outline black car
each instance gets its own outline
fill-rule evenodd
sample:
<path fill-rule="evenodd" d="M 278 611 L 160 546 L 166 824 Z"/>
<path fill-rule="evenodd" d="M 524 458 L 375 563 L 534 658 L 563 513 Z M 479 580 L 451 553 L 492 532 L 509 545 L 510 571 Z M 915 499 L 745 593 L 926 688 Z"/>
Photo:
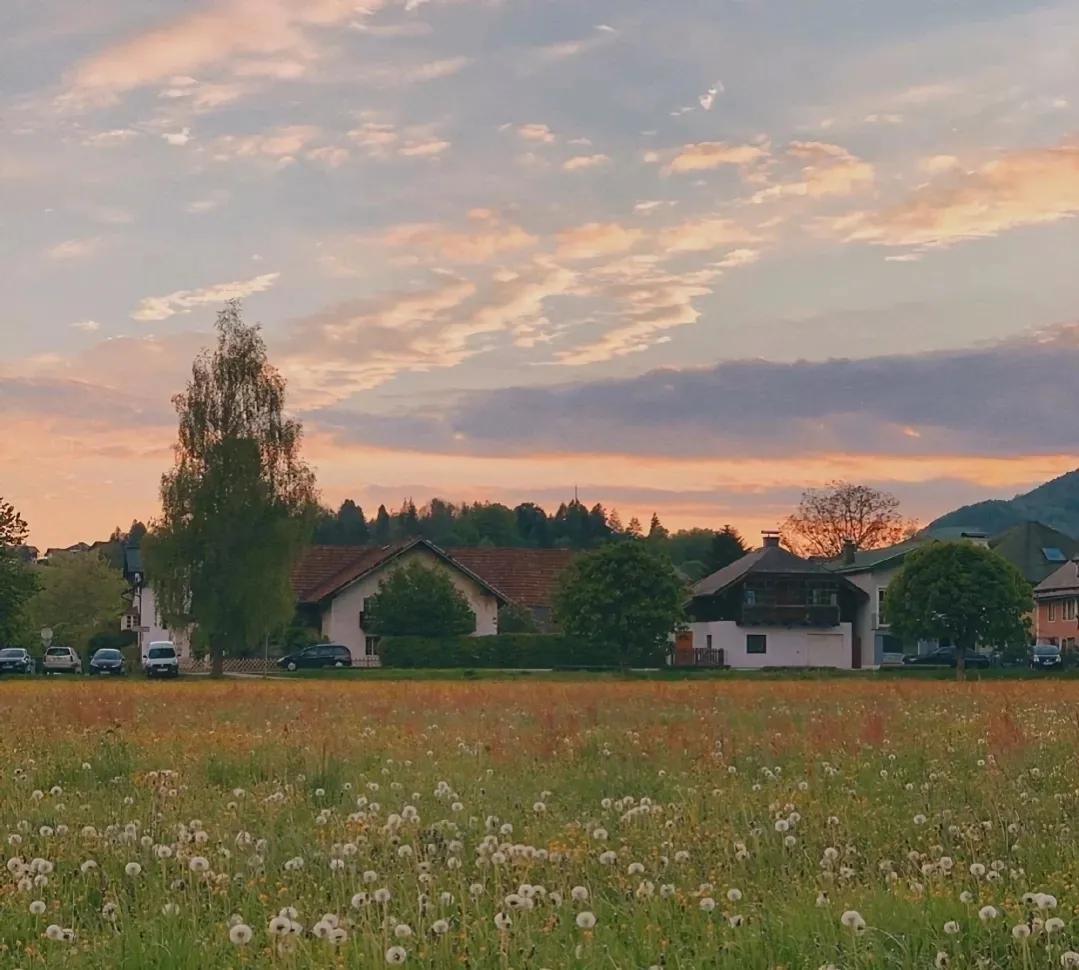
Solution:
<path fill-rule="evenodd" d="M 89 669 L 90 675 L 123 676 L 126 672 L 123 654 L 118 649 L 102 648 L 95 652 L 90 662 Z"/>
<path fill-rule="evenodd" d="M 907 656 L 904 660 L 905 664 L 915 666 L 939 666 L 956 667 L 957 660 L 954 648 L 942 647 L 925 654 L 916 656 Z M 990 658 L 984 654 L 967 652 L 965 656 L 965 667 L 970 668 L 984 669 L 990 667 Z"/>
<path fill-rule="evenodd" d="M 1029 661 L 1029 665 L 1032 670 L 1044 670 L 1049 671 L 1060 670 L 1064 664 L 1060 647 L 1052 644 L 1040 643 L 1032 647 Z"/>
<path fill-rule="evenodd" d="M 303 668 L 343 668 L 352 666 L 352 656 L 350 651 L 347 647 L 337 644 L 318 644 L 281 658 L 277 663 L 279 667 L 291 671 Z"/>
<path fill-rule="evenodd" d="M 5 648 L 0 650 L 0 673 L 10 673 L 29 674 L 33 673 L 35 665 L 34 660 L 27 650 L 20 648 Z"/>

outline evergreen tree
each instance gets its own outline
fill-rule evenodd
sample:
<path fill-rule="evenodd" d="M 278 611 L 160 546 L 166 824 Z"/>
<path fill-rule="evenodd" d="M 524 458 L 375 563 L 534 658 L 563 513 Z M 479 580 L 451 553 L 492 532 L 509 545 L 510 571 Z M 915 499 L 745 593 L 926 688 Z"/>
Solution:
<path fill-rule="evenodd" d="M 384 504 L 380 504 L 377 511 L 373 529 L 373 539 L 376 544 L 382 546 L 388 544 L 392 538 L 392 524 L 390 516 Z"/>
<path fill-rule="evenodd" d="M 336 514 L 337 543 L 343 545 L 364 545 L 369 541 L 370 537 L 368 526 L 361 507 L 350 499 L 346 499 L 339 508 Z"/>
<path fill-rule="evenodd" d="M 736 561 L 744 556 L 748 550 L 740 534 L 730 525 L 725 525 L 722 530 L 713 537 L 706 566 L 708 573 L 714 572 Z"/>
<path fill-rule="evenodd" d="M 661 542 L 669 538 L 669 532 L 662 524 L 657 513 L 653 513 L 650 524 L 650 528 L 647 537 L 649 541 L 656 542 Z"/>

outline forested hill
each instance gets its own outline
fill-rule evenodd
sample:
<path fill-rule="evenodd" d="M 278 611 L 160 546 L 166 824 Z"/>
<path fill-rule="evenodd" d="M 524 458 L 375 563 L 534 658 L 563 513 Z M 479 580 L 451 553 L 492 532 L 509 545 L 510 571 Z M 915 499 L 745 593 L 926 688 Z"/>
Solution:
<path fill-rule="evenodd" d="M 1079 468 L 1041 485 L 1030 491 L 1008 500 L 990 500 L 962 507 L 935 520 L 930 527 L 961 526 L 977 529 L 993 535 L 1024 521 L 1037 521 L 1079 539 Z"/>

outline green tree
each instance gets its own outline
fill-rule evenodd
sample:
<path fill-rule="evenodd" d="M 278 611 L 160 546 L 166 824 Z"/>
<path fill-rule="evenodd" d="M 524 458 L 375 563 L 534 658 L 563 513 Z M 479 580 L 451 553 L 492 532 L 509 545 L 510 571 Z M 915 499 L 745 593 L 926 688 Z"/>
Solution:
<path fill-rule="evenodd" d="M 535 634 L 541 631 L 531 611 L 516 603 L 510 602 L 503 606 L 498 612 L 498 633 L 503 634 Z"/>
<path fill-rule="evenodd" d="M 27 616 L 34 629 L 52 628 L 55 642 L 85 652 L 93 635 L 100 632 L 119 632 L 119 618 L 125 607 L 124 595 L 128 588 L 121 572 L 110 565 L 102 555 L 89 553 L 53 554 L 47 564 L 38 568 L 40 588 L 26 606 Z"/>
<path fill-rule="evenodd" d="M 892 632 L 902 638 L 936 640 L 955 647 L 958 677 L 962 679 L 965 673 L 965 654 L 980 644 L 1004 647 L 1018 642 L 1026 643 L 1029 633 L 1027 615 L 1034 607 L 1030 585 L 1014 566 L 988 548 L 969 542 L 931 542 L 907 555 L 903 568 L 888 586 L 884 608 Z"/>
<path fill-rule="evenodd" d="M 740 534 L 730 525 L 725 525 L 721 531 L 716 533 L 712 541 L 707 562 L 708 573 L 714 572 L 736 561 L 744 556 L 748 550 Z"/>
<path fill-rule="evenodd" d="M 375 543 L 381 546 L 390 543 L 392 536 L 392 520 L 384 504 L 380 504 L 378 508 L 374 522 L 373 531 L 373 536 Z"/>
<path fill-rule="evenodd" d="M 173 399 L 180 421 L 174 468 L 161 479 L 162 516 L 143 542 L 146 569 L 164 622 L 171 627 L 194 626 L 198 642 L 210 650 L 213 674 L 220 676 L 225 650 L 244 648 L 285 627 L 293 616 L 294 600 L 289 575 L 309 533 L 315 501 L 314 476 L 300 457 L 301 425 L 285 416 L 285 381 L 269 363 L 260 330 L 243 322 L 238 301 L 228 303 L 217 318 L 217 349 L 204 352 L 195 361 L 186 391 Z"/>
<path fill-rule="evenodd" d="M 347 499 L 341 505 L 336 514 L 338 541 L 341 545 L 363 545 L 368 542 L 370 537 L 367 523 L 362 508 L 351 499 Z"/>
<path fill-rule="evenodd" d="M 0 646 L 24 641 L 26 630 L 24 607 L 37 588 L 37 581 L 34 573 L 25 561 L 23 553 L 28 535 L 28 525 L 12 504 L 0 498 Z"/>
<path fill-rule="evenodd" d="M 662 524 L 657 513 L 653 513 L 647 538 L 650 542 L 661 543 L 669 538 L 669 532 Z"/>
<path fill-rule="evenodd" d="M 381 584 L 378 592 L 367 600 L 366 610 L 370 615 L 371 632 L 385 636 L 447 637 L 469 635 L 476 630 L 476 618 L 464 595 L 453 583 L 446 571 L 427 567 L 421 562 L 415 560 L 393 570 Z"/>
<path fill-rule="evenodd" d="M 632 663 L 652 665 L 662 662 L 667 651 L 669 638 L 683 619 L 684 586 L 668 559 L 640 542 L 626 542 L 609 545 L 576 559 L 563 573 L 556 596 L 556 619 L 566 635 L 579 637 L 597 648 L 617 657 L 622 666 Z"/>

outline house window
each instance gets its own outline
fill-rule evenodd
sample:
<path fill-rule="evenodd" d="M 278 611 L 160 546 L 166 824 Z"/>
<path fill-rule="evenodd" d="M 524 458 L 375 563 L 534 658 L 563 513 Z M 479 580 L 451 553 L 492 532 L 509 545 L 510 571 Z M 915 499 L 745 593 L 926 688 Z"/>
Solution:
<path fill-rule="evenodd" d="M 712 634 L 706 634 L 706 649 L 711 651 L 713 647 L 713 638 Z"/>
<path fill-rule="evenodd" d="M 1055 621 L 1056 617 L 1056 605 L 1054 601 L 1050 601 L 1048 605 L 1048 619 L 1050 622 Z"/>
<path fill-rule="evenodd" d="M 365 655 L 369 657 L 377 657 L 379 654 L 379 645 L 380 637 L 374 636 L 367 636 L 365 639 Z"/>
<path fill-rule="evenodd" d="M 808 592 L 808 599 L 809 605 L 816 606 L 836 606 L 838 601 L 837 596 L 837 591 L 833 589 L 824 587 L 811 587 Z"/>
<path fill-rule="evenodd" d="M 370 599 L 364 598 L 361 605 L 361 610 L 359 614 L 359 625 L 360 629 L 364 629 L 369 626 L 373 618 L 373 612 L 370 605 Z"/>
<path fill-rule="evenodd" d="M 1062 620 L 1076 620 L 1076 600 L 1074 599 L 1064 600 L 1062 604 Z"/>
<path fill-rule="evenodd" d="M 752 607 L 756 605 L 757 599 L 756 591 L 752 589 L 744 589 L 744 605 Z"/>
<path fill-rule="evenodd" d="M 767 636 L 762 634 L 747 634 L 746 641 L 746 650 L 747 654 L 766 654 Z"/>
<path fill-rule="evenodd" d="M 888 625 L 885 615 L 885 602 L 887 591 L 887 586 L 882 587 L 877 587 L 877 627 L 883 627 Z"/>

